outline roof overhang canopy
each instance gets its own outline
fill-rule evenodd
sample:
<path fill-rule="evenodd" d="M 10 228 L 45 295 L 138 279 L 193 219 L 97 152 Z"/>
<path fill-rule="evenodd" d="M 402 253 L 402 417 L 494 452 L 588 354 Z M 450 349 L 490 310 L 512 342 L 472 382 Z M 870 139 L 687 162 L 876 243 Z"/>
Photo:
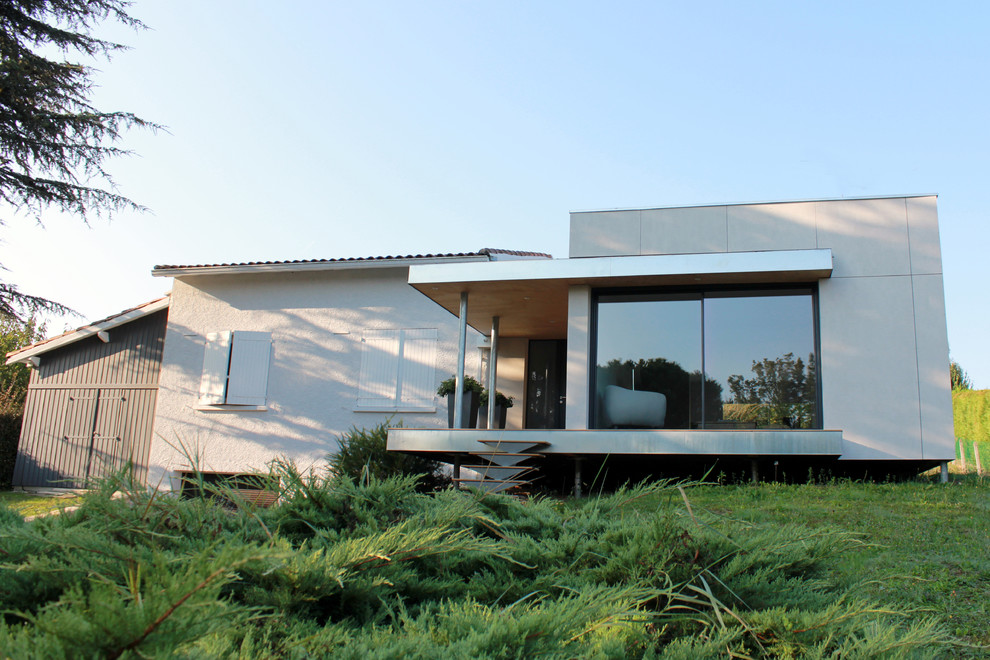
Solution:
<path fill-rule="evenodd" d="M 568 289 L 573 285 L 587 285 L 594 288 L 641 287 L 728 284 L 807 283 L 830 277 L 832 270 L 832 254 L 830 249 L 578 258 L 570 259 L 411 265 L 409 272 L 409 283 L 453 314 L 458 315 L 461 292 L 469 293 L 468 324 L 487 335 L 493 316 L 500 316 L 499 336 L 549 339 L 566 337 Z"/>

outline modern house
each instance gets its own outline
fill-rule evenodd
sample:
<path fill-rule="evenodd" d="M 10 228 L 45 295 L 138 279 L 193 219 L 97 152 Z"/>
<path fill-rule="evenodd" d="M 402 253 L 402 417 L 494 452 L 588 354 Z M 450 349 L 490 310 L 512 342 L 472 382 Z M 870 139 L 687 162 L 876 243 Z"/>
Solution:
<path fill-rule="evenodd" d="M 152 432 L 147 451 L 131 452 L 152 486 L 179 489 L 183 473 L 196 469 L 227 476 L 259 469 L 280 455 L 303 467 L 321 466 L 341 433 L 394 418 L 406 427 L 389 431 L 388 449 L 446 460 L 465 484 L 498 490 L 533 476 L 526 466 L 537 466 L 547 487 L 576 490 L 606 475 L 611 481 L 708 469 L 794 476 L 825 465 L 840 471 L 911 472 L 954 459 L 947 341 L 935 196 L 892 197 L 580 212 L 571 213 L 569 258 L 505 250 L 418 256 L 155 267 L 153 275 L 173 278 Z M 462 413 L 448 429 L 445 401 L 436 396 L 437 385 L 450 375 L 476 377 L 516 400 L 504 429 L 468 429 Z M 60 427 L 48 433 L 49 444 L 77 435 Z M 11 360 L 40 355 L 44 343 L 11 356 Z"/>
<path fill-rule="evenodd" d="M 576 489 L 606 469 L 618 480 L 690 465 L 743 465 L 757 472 L 829 464 L 842 471 L 918 471 L 954 459 L 946 325 L 935 196 L 894 197 L 582 212 L 571 213 L 570 259 L 545 261 L 413 265 L 408 282 L 472 329 L 491 336 L 498 388 L 527 388 L 524 425 L 507 430 L 401 429 L 390 431 L 388 449 L 436 457 L 491 473 L 473 485 L 498 489 L 491 481 L 513 481 L 515 460 L 537 459 L 556 484 L 572 484 Z M 502 360 L 517 361 L 526 355 L 525 382 L 519 382 L 519 369 L 502 370 Z"/>

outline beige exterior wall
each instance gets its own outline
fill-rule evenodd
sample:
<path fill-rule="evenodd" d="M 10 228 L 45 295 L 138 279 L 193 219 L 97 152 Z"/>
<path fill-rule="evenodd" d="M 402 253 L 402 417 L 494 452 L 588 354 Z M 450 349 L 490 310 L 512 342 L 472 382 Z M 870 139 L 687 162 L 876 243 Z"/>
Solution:
<path fill-rule="evenodd" d="M 822 397 L 824 428 L 843 430 L 843 459 L 919 459 L 950 460 L 954 458 L 947 341 L 936 203 L 935 196 L 919 196 L 572 213 L 569 254 L 572 258 L 629 255 L 682 254 L 830 248 L 833 254 L 833 274 L 819 283 Z"/>
<path fill-rule="evenodd" d="M 506 429 L 515 430 L 523 428 L 525 410 L 526 378 L 526 367 L 528 356 L 528 340 L 520 338 L 501 338 L 498 345 L 497 390 L 513 399 L 513 406 L 507 410 L 506 421 Z"/>

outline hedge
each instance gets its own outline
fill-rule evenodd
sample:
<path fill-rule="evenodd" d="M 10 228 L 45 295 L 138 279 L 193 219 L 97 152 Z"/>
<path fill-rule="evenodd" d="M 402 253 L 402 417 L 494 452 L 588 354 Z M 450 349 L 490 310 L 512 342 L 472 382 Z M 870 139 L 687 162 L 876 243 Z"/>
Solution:
<path fill-rule="evenodd" d="M 22 422 L 23 405 L 7 401 L 0 400 L 0 490 L 10 490 Z"/>
<path fill-rule="evenodd" d="M 952 394 L 953 402 L 953 413 L 955 436 L 960 439 L 967 441 L 985 442 L 990 441 L 990 390 L 954 390 Z"/>

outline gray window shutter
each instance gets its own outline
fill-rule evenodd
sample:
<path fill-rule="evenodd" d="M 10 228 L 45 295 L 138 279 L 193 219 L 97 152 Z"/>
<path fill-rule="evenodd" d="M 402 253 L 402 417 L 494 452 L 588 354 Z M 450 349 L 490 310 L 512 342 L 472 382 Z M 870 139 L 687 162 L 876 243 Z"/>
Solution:
<path fill-rule="evenodd" d="M 228 368 L 232 333 L 228 331 L 207 333 L 204 355 L 203 369 L 200 386 L 199 404 L 224 404 L 226 395 Z"/>
<path fill-rule="evenodd" d="M 377 409 L 396 407 L 396 385 L 398 374 L 400 330 L 367 330 L 362 338 L 361 366 L 357 407 Z"/>
<path fill-rule="evenodd" d="M 436 385 L 435 378 L 435 371 L 437 340 L 437 329 L 407 329 L 402 331 L 402 340 L 398 384 L 398 404 L 400 408 L 416 408 L 433 409 Z"/>
<path fill-rule="evenodd" d="M 235 331 L 231 353 L 226 403 L 232 405 L 252 405 L 263 406 L 266 402 L 272 339 L 271 333 L 265 332 Z"/>

